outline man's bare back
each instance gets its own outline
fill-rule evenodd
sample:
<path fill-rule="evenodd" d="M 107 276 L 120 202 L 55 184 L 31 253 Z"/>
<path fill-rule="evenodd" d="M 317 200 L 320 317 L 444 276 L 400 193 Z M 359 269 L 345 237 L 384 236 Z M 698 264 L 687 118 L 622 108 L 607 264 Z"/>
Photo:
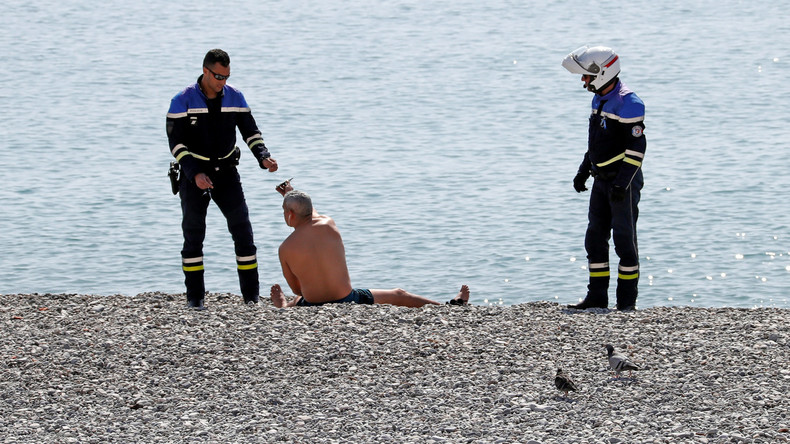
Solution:
<path fill-rule="evenodd" d="M 299 294 L 308 302 L 315 304 L 333 301 L 346 297 L 352 290 L 345 257 L 345 251 L 341 235 L 334 222 L 330 217 L 314 213 L 309 220 L 295 227 L 294 231 L 280 246 L 279 255 L 284 274 L 291 287 L 296 292 L 295 285 L 300 289 Z"/>

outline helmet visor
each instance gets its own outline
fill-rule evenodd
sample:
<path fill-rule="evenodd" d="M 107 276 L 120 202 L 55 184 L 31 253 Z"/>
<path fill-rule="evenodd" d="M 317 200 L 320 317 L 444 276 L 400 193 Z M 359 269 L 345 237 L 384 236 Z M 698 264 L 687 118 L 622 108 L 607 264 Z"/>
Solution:
<path fill-rule="evenodd" d="M 593 54 L 587 51 L 590 49 L 586 46 L 584 46 L 577 49 L 571 53 L 563 60 L 562 65 L 570 72 L 578 74 L 590 75 L 594 76 L 600 73 L 601 69 L 594 59 Z"/>

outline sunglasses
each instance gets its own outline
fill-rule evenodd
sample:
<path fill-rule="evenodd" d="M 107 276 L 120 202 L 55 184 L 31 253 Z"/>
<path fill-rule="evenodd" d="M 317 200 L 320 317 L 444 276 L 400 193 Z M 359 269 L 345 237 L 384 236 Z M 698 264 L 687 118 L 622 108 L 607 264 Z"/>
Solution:
<path fill-rule="evenodd" d="M 216 80 L 225 80 L 229 78 L 231 76 L 229 75 L 222 75 L 215 72 L 210 69 L 211 68 L 205 67 L 213 76 Z"/>

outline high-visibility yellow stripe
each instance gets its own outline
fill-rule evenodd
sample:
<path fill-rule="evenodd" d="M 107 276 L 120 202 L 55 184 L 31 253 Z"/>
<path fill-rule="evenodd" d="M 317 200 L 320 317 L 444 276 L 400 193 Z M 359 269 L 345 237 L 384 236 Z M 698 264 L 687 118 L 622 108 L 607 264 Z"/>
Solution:
<path fill-rule="evenodd" d="M 225 159 L 229 157 L 234 154 L 237 148 L 234 145 L 234 148 L 226 155 L 220 158 L 220 160 Z"/>
<path fill-rule="evenodd" d="M 590 277 L 608 277 L 610 276 L 610 272 L 608 271 L 602 271 L 600 272 L 590 272 Z"/>
<path fill-rule="evenodd" d="M 182 267 L 183 269 L 183 271 L 190 272 L 204 270 L 204 266 L 203 265 L 199 265 L 197 266 L 192 266 L 188 267 L 186 266 Z"/>
<path fill-rule="evenodd" d="M 257 263 L 253 263 L 255 264 L 241 265 L 239 263 L 238 268 L 240 270 L 248 270 L 257 268 Z"/>
<path fill-rule="evenodd" d="M 171 151 L 171 153 L 175 156 L 177 152 L 181 150 L 181 149 L 185 149 L 187 148 L 186 145 L 182 144 L 177 144 Z"/>
<path fill-rule="evenodd" d="M 618 276 L 619 279 L 628 280 L 638 279 L 639 275 L 638 273 L 628 275 L 619 273 Z"/>
<path fill-rule="evenodd" d="M 197 159 L 205 161 L 209 161 L 212 160 L 208 157 L 207 157 L 190 152 L 186 151 L 184 151 L 177 156 L 176 155 L 176 159 L 178 162 L 182 158 L 187 155 L 189 155 Z M 221 160 L 225 159 L 227 158 L 234 154 L 234 153 L 236 149 L 235 146 L 228 154 L 218 159 Z"/>
<path fill-rule="evenodd" d="M 638 161 L 634 159 L 628 158 L 630 157 L 625 157 L 624 162 L 627 163 L 634 165 L 638 167 L 641 167 L 642 162 Z"/>
<path fill-rule="evenodd" d="M 608 165 L 624 158 L 625 158 L 625 153 L 622 153 L 607 161 L 600 163 L 596 164 L 596 166 L 601 167 Z"/>
<path fill-rule="evenodd" d="M 263 140 L 259 138 L 259 139 L 253 141 L 249 144 L 249 148 L 252 148 L 257 145 L 260 144 L 264 143 L 264 141 Z"/>
<path fill-rule="evenodd" d="M 245 143 L 249 144 L 251 141 L 257 138 L 260 139 L 262 139 L 262 135 L 258 132 L 259 133 L 254 133 L 253 135 L 246 139 L 245 138 Z"/>

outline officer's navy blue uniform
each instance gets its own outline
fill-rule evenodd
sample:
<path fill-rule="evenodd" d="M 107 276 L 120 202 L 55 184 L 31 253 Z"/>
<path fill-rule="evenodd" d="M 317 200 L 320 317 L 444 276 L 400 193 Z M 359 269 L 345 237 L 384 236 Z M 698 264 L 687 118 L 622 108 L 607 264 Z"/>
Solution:
<path fill-rule="evenodd" d="M 181 254 L 188 301 L 193 302 L 202 301 L 205 291 L 204 283 L 203 244 L 206 229 L 205 220 L 209 201 L 213 199 L 227 220 L 228 227 L 234 241 L 240 286 L 245 301 L 258 300 L 259 286 L 256 253 L 251 225 L 239 175 L 236 168 L 240 153 L 236 145 L 236 126 L 263 169 L 262 161 L 270 156 L 246 100 L 240 91 L 226 84 L 216 99 L 208 99 L 200 88 L 201 76 L 196 83 L 187 87 L 172 99 L 167 116 L 166 126 L 171 152 L 179 163 L 182 171 L 179 186 L 182 210 L 182 226 L 184 242 Z M 203 172 L 213 181 L 213 190 L 202 190 L 194 183 L 194 176 Z"/>
<path fill-rule="evenodd" d="M 612 232 L 616 255 L 620 257 L 617 285 L 617 307 L 621 309 L 633 307 L 636 303 L 639 266 L 636 227 L 641 189 L 643 185 L 642 163 L 646 147 L 644 132 L 644 104 L 639 97 L 618 80 L 614 89 L 604 96 L 595 95 L 592 101 L 592 112 L 589 123 L 588 150 L 579 169 L 580 173 L 590 172 L 595 178 L 591 193 L 588 217 L 589 221 L 585 239 L 590 277 L 586 301 L 594 306 L 607 306 L 610 274 L 608 241 Z M 618 187 L 625 190 L 624 200 L 612 199 L 612 189 Z"/>

